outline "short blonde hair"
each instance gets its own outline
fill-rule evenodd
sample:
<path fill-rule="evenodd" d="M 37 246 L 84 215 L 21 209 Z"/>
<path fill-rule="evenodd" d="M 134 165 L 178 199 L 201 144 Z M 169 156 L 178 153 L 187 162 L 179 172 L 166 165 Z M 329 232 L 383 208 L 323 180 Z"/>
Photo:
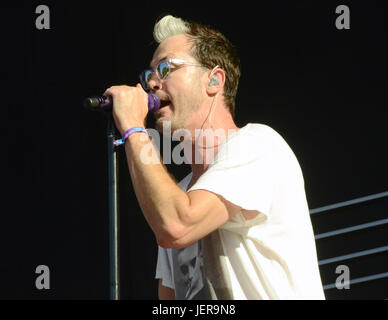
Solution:
<path fill-rule="evenodd" d="M 236 49 L 224 35 L 208 26 L 203 25 L 195 22 L 188 22 L 174 16 L 166 15 L 155 24 L 153 33 L 155 41 L 159 43 L 174 35 L 185 34 L 193 44 L 192 49 L 192 55 L 200 64 L 212 70 L 217 65 L 225 71 L 226 78 L 223 95 L 225 102 L 229 110 L 233 117 L 235 113 L 235 102 L 239 81 L 241 75 L 240 62 Z"/>
<path fill-rule="evenodd" d="M 190 30 L 185 21 L 184 22 L 181 18 L 177 18 L 170 15 L 167 15 L 157 22 L 154 27 L 153 36 L 155 40 L 159 44 L 168 38 L 175 35 L 184 34 L 188 34 L 189 30 Z"/>

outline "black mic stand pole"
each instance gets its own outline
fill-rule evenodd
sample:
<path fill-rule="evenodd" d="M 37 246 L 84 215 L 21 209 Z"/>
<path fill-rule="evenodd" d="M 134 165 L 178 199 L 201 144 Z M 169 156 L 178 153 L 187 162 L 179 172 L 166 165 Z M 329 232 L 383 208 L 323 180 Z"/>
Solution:
<path fill-rule="evenodd" d="M 84 107 L 91 110 L 107 111 L 108 120 L 107 129 L 108 171 L 109 211 L 109 243 L 110 265 L 110 300 L 120 300 L 120 277 L 119 236 L 119 226 L 118 203 L 118 189 L 117 180 L 118 176 L 117 161 L 117 151 L 114 144 L 115 138 L 115 127 L 113 117 L 108 106 L 112 103 L 111 99 L 102 96 L 102 97 L 96 96 L 84 99 Z M 160 100 L 156 95 L 148 94 L 148 107 L 153 113 L 160 108 Z"/>
<path fill-rule="evenodd" d="M 117 162 L 117 152 L 114 145 L 115 137 L 115 126 L 111 112 L 108 116 L 107 133 L 108 161 L 108 178 L 109 200 L 109 243 L 110 265 L 110 300 L 120 300 L 120 274 L 119 237 L 119 228 L 118 201 L 118 190 L 117 179 L 118 175 Z"/>

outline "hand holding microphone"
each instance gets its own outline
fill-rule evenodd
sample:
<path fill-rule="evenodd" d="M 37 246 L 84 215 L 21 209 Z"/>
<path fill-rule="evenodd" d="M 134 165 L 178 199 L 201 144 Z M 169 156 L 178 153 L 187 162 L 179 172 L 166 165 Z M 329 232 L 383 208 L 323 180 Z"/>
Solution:
<path fill-rule="evenodd" d="M 112 112 L 117 128 L 122 135 L 130 127 L 144 126 L 145 120 L 148 112 L 156 112 L 160 107 L 160 100 L 155 94 L 147 94 L 143 89 L 139 83 L 136 87 L 124 86 L 113 86 L 106 90 L 103 96 L 97 96 L 86 98 L 84 101 L 84 106 L 89 109 L 94 110 L 110 110 L 114 104 L 113 112 Z"/>
<path fill-rule="evenodd" d="M 84 107 L 92 111 L 109 110 L 111 109 L 113 102 L 111 97 L 102 95 L 103 96 L 92 96 L 84 99 Z M 148 94 L 148 106 L 149 112 L 156 112 L 160 107 L 160 101 L 159 97 L 153 94 Z"/>

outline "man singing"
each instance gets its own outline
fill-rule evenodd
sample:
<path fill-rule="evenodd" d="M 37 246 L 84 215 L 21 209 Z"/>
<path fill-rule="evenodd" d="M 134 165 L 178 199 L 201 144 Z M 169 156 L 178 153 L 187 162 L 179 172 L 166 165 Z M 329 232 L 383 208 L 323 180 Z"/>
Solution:
<path fill-rule="evenodd" d="M 133 186 L 143 214 L 154 233 L 159 246 L 156 276 L 159 281 L 159 299 L 325 299 L 318 266 L 315 243 L 305 192 L 302 172 L 294 153 L 278 133 L 266 125 L 250 123 L 239 129 L 234 122 L 235 102 L 240 74 L 240 63 L 235 48 L 221 33 L 206 26 L 167 15 L 154 25 L 154 37 L 159 45 L 155 51 L 149 68 L 140 75 L 141 83 L 136 86 L 113 86 L 104 93 L 113 97 L 113 115 L 116 126 L 122 135 L 130 133 L 125 140 L 125 150 Z M 166 123 L 173 134 L 184 129 L 185 155 L 189 154 L 192 172 L 178 184 L 160 161 L 145 162 L 141 155 L 145 147 L 150 145 L 150 138 L 144 128 L 148 111 L 146 91 L 157 95 L 161 101 L 161 108 L 155 113 L 156 127 L 160 132 Z"/>

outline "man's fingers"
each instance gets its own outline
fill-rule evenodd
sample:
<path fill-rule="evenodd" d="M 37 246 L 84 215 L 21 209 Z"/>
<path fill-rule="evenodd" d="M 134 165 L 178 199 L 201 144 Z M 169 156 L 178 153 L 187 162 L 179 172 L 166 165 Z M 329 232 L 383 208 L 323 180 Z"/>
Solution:
<path fill-rule="evenodd" d="M 108 90 L 107 88 L 103 94 L 105 96 L 113 96 L 113 94 L 112 89 L 115 87 L 109 87 Z"/>
<path fill-rule="evenodd" d="M 144 90 L 139 82 L 136 86 L 136 87 L 124 85 L 118 86 L 112 86 L 105 91 L 104 94 L 105 96 L 108 95 L 114 96 L 125 93 L 134 89 L 141 89 L 143 92 Z"/>

